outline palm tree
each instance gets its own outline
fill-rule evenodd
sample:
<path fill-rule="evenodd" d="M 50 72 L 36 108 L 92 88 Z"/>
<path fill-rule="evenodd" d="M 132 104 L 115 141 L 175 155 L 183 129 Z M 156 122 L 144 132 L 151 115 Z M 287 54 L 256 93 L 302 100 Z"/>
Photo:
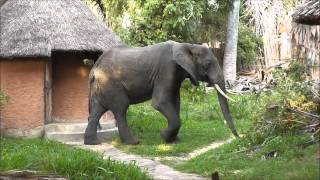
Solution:
<path fill-rule="evenodd" d="M 240 0 L 233 0 L 232 7 L 229 14 L 228 19 L 227 36 L 225 50 L 224 54 L 223 67 L 225 81 L 230 85 L 232 86 L 234 83 L 236 79 L 236 65 L 237 51 L 238 31 L 239 18 L 240 4 Z"/>

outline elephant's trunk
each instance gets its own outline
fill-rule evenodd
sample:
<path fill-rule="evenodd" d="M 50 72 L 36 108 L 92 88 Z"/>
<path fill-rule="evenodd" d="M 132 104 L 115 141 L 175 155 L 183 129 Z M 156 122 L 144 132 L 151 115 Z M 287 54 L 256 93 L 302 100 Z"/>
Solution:
<path fill-rule="evenodd" d="M 228 103 L 227 96 L 225 97 L 223 93 L 219 92 L 218 88 L 216 88 L 218 93 L 218 97 L 220 105 L 224 118 L 225 119 L 228 126 L 235 137 L 239 137 L 239 136 L 236 130 L 233 122 L 232 119 L 229 109 Z M 224 83 L 218 83 L 220 84 L 215 84 L 215 86 L 218 85 L 223 92 L 226 93 L 225 87 Z"/>

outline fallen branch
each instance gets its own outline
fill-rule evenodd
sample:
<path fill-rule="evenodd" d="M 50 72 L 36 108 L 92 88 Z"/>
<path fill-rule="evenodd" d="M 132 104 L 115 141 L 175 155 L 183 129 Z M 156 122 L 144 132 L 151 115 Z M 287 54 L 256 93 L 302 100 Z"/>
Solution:
<path fill-rule="evenodd" d="M 243 91 L 239 91 L 231 90 L 227 90 L 227 92 L 231 94 L 236 94 L 234 95 L 239 94 L 250 93 L 253 92 L 249 90 Z"/>
<path fill-rule="evenodd" d="M 316 130 L 312 135 L 313 136 L 320 132 L 320 128 Z"/>
<path fill-rule="evenodd" d="M 316 124 L 312 124 L 305 127 L 306 128 L 314 128 L 318 126 L 320 127 L 320 123 L 314 123 Z"/>
<path fill-rule="evenodd" d="M 53 173 L 47 173 L 38 171 L 24 170 L 8 170 L 10 171 L 1 172 L 0 175 L 0 179 L 36 179 L 56 179 L 63 180 L 67 180 L 69 179 L 58 175 L 57 175 Z"/>
<path fill-rule="evenodd" d="M 307 125 L 308 123 L 296 120 L 284 120 L 282 121 L 289 122 L 296 122 L 302 124 Z"/>
<path fill-rule="evenodd" d="M 307 117 L 316 118 L 319 122 L 320 120 L 320 116 L 307 112 L 296 109 L 290 108 L 287 107 L 287 109 L 293 112 L 295 112 Z"/>

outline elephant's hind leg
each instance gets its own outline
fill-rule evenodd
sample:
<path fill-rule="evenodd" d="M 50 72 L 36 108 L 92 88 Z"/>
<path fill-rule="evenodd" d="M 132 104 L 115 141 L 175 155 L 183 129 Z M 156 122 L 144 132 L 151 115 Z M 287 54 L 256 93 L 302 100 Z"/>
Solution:
<path fill-rule="evenodd" d="M 134 145 L 139 143 L 139 141 L 135 138 L 132 135 L 128 126 L 126 117 L 126 113 L 129 106 L 129 100 L 126 96 L 122 94 L 123 95 L 114 96 L 112 100 L 112 102 L 117 102 L 110 105 L 110 109 L 113 113 L 117 122 L 118 129 L 120 138 L 123 143 L 128 144 Z"/>
<path fill-rule="evenodd" d="M 98 101 L 94 100 L 90 102 L 90 113 L 88 119 L 88 123 L 87 127 L 85 131 L 84 140 L 84 144 L 89 145 L 94 145 L 101 144 L 101 140 L 98 139 L 97 134 L 97 128 L 99 124 L 99 120 L 103 114 L 108 110 L 102 106 Z"/>
<path fill-rule="evenodd" d="M 128 126 L 126 118 L 126 114 L 127 108 L 124 109 L 121 109 L 113 110 L 114 115 L 117 122 L 118 128 L 119 133 L 121 141 L 126 144 L 136 145 L 140 142 L 132 135 Z"/>

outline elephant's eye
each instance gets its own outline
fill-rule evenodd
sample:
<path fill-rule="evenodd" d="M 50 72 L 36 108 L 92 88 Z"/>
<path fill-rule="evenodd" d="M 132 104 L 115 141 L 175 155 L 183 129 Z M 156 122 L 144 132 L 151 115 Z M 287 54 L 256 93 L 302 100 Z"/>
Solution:
<path fill-rule="evenodd" d="M 210 62 L 206 62 L 204 65 L 205 70 L 208 70 L 210 66 Z"/>

